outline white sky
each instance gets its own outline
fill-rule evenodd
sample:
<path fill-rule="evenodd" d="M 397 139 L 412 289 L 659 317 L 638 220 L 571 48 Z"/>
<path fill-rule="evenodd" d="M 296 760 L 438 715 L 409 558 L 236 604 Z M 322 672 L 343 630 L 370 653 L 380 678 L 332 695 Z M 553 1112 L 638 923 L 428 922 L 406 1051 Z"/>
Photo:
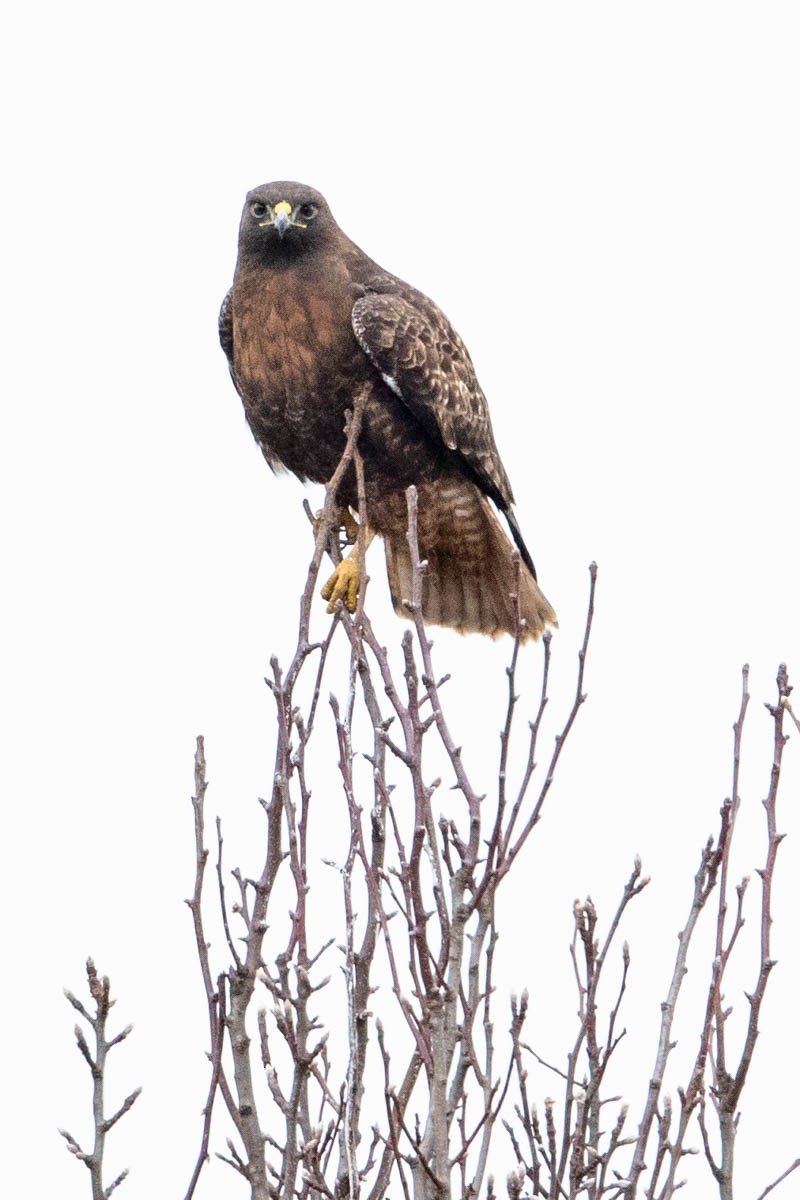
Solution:
<path fill-rule="evenodd" d="M 452 318 L 474 356 L 542 585 L 558 611 L 556 698 L 568 687 L 583 618 L 589 560 L 599 561 L 600 585 L 586 706 L 504 932 L 514 953 L 505 988 L 528 986 L 541 1015 L 535 1043 L 555 1058 L 566 1044 L 549 1033 L 547 1011 L 573 1011 L 567 949 L 573 897 L 591 892 L 607 917 L 636 851 L 655 879 L 627 931 L 634 958 L 626 1025 L 640 1027 L 645 1062 L 700 847 L 730 786 L 730 727 L 738 707 L 741 663 L 753 664 L 741 872 L 763 858 L 759 803 L 768 782 L 770 726 L 761 701 L 773 699 L 777 663 L 799 672 L 798 423 L 800 16 L 794 3 L 382 4 L 144 3 L 126 8 L 100 4 L 18 6 L 3 37 L 4 145 L 5 410 L 2 443 L 4 898 L 4 1090 L 9 1103 L 0 1176 L 4 1195 L 84 1197 L 89 1178 L 65 1153 L 55 1126 L 86 1136 L 87 1084 L 61 987 L 81 988 L 87 952 L 111 975 L 120 1023 L 137 1025 L 112 1077 L 113 1099 L 141 1082 L 145 1095 L 110 1144 L 109 1170 L 133 1167 L 122 1196 L 183 1195 L 194 1158 L 205 1089 L 205 1017 L 189 929 L 193 737 L 207 736 L 211 812 L 221 811 L 231 843 L 246 847 L 271 776 L 271 701 L 261 681 L 273 651 L 286 658 L 310 545 L 299 484 L 271 476 L 251 439 L 216 340 L 216 309 L 231 279 L 243 193 L 270 178 L 300 178 L 324 191 L 342 227 L 376 260 L 430 294 Z M 777 958 L 740 1133 L 742 1197 L 753 1195 L 798 1154 L 793 1096 L 800 1060 L 795 1017 L 800 971 L 793 884 L 800 868 L 797 753 L 789 745 L 780 826 L 792 835 L 782 849 L 774 928 Z M 482 702 L 502 690 L 506 647 L 437 633 L 438 665 L 457 676 L 450 713 L 482 779 L 491 780 L 499 718 Z M 378 546 L 371 553 L 375 621 L 396 642 Z M 214 1165 L 200 1194 L 238 1185 Z"/>

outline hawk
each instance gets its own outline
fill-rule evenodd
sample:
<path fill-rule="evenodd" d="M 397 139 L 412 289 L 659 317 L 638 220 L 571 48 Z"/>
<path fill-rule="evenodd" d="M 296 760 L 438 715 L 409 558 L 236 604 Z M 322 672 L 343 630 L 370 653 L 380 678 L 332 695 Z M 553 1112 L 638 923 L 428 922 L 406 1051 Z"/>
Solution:
<path fill-rule="evenodd" d="M 418 490 L 418 538 L 420 555 L 427 563 L 422 586 L 422 617 L 424 622 L 492 635 L 515 631 L 514 593 L 518 592 L 523 638 L 537 638 L 557 617 L 536 582 L 536 571 L 514 514 L 512 490 L 495 445 L 487 404 L 465 345 L 439 308 L 420 292 L 380 267 L 343 233 L 320 192 L 295 182 L 271 182 L 248 192 L 242 215 L 234 282 L 220 309 L 219 336 L 252 433 L 273 470 L 289 470 L 302 480 L 327 483 L 343 454 L 345 414 L 361 391 L 366 394 L 358 446 L 364 465 L 367 536 L 380 535 L 384 541 L 390 590 L 396 613 L 407 617 L 412 584 L 405 491 L 413 483 Z M 340 598 L 353 610 L 358 588 L 357 556 L 353 553 L 341 563 L 323 591 L 331 612 Z M 337 498 L 344 512 L 357 506 L 355 472 L 344 476 Z M 496 513 L 504 516 L 522 560 L 517 569 L 512 544 Z"/>

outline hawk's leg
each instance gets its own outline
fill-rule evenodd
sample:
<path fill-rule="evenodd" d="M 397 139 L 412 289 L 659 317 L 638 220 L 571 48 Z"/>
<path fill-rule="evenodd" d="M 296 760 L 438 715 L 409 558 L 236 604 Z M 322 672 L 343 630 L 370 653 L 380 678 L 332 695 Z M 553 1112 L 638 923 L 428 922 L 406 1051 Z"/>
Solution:
<path fill-rule="evenodd" d="M 340 519 L 340 529 L 343 530 L 346 538 L 346 544 L 351 545 L 355 545 L 357 541 L 359 528 L 359 523 L 349 507 L 342 508 Z M 367 546 L 369 544 L 373 535 L 369 535 L 369 531 L 367 530 L 368 537 Z"/>
<path fill-rule="evenodd" d="M 328 601 L 327 613 L 333 613 L 337 602 L 341 600 L 351 613 L 355 612 L 360 584 L 359 561 L 359 548 L 356 543 L 347 556 L 337 565 L 335 570 L 322 589 L 322 598 Z M 365 553 L 375 535 L 374 531 L 365 526 Z M 357 535 L 358 525 L 354 523 Z M 344 518 L 343 526 L 347 528 Z M 351 522 L 353 520 L 348 511 Z"/>
<path fill-rule="evenodd" d="M 343 551 L 346 546 L 355 544 L 357 539 L 359 524 L 351 511 L 347 506 L 340 510 L 338 521 L 335 527 L 335 532 L 340 544 L 340 551 Z M 311 520 L 315 539 L 318 533 L 324 509 L 317 511 L 316 515 L 312 520 L 309 506 L 307 509 L 308 515 Z"/>

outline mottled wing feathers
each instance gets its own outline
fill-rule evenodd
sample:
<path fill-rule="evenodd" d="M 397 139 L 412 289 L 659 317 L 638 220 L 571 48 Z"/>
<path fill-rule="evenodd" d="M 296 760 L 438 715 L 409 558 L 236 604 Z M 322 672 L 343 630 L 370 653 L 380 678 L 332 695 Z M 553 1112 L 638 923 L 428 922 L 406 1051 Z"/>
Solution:
<path fill-rule="evenodd" d="M 397 293 L 370 292 L 354 304 L 351 321 L 357 340 L 385 381 L 426 429 L 449 449 L 458 453 L 477 482 L 505 509 L 513 502 L 512 492 L 495 444 L 486 401 L 465 346 L 439 309 L 419 293 L 413 293 L 414 301 Z"/>

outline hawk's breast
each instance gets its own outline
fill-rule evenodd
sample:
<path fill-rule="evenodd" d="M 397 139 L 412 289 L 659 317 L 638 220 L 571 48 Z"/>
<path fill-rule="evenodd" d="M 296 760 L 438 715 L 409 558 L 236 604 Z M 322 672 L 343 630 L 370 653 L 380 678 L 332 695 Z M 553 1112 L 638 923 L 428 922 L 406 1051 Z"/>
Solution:
<path fill-rule="evenodd" d="M 309 288 L 304 280 L 293 272 L 263 273 L 237 280 L 233 305 L 234 369 L 244 402 L 248 422 L 268 458 L 299 475 L 323 482 L 331 476 L 343 448 L 344 412 L 358 383 L 371 369 L 355 339 L 350 320 L 352 302 L 350 286 Z"/>

